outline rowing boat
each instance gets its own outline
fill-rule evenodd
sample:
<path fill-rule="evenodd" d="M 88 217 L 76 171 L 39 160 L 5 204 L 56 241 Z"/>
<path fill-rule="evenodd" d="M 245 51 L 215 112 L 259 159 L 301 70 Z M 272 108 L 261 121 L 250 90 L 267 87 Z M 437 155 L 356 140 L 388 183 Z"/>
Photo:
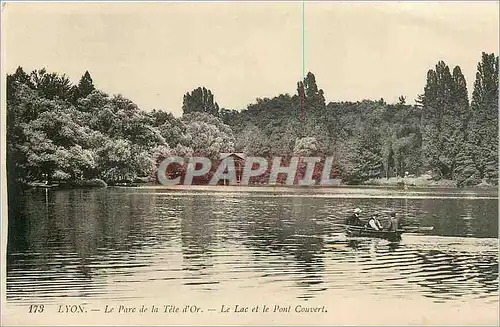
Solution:
<path fill-rule="evenodd" d="M 389 231 L 383 231 L 375 230 L 370 228 L 359 226 L 346 226 L 346 235 L 349 237 L 370 237 L 379 238 L 387 240 L 391 242 L 397 242 L 401 240 L 401 235 L 404 231 L 403 230 Z"/>

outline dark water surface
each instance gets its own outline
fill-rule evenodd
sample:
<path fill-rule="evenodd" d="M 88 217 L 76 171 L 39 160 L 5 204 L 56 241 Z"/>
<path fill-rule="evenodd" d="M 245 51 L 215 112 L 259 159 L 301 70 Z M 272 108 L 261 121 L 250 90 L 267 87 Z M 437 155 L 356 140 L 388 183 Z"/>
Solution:
<path fill-rule="evenodd" d="M 456 190 L 420 190 L 403 193 L 376 189 L 342 189 L 318 194 L 296 193 L 228 192 L 178 192 L 154 189 L 131 189 L 110 188 L 102 190 L 39 191 L 27 193 L 16 200 L 15 213 L 9 217 L 7 269 L 7 300 L 13 304 L 24 304 L 26 300 L 48 303 L 64 298 L 87 299 L 146 299 L 170 292 L 186 294 L 221 291 L 236 292 L 253 289 L 264 294 L 277 292 L 288 298 L 307 299 L 342 292 L 354 296 L 367 293 L 386 298 L 409 296 L 424 297 L 436 302 L 450 302 L 474 300 L 486 303 L 498 302 L 498 196 L 496 192 Z M 401 244 L 391 245 L 382 240 L 367 240 L 348 246 L 328 244 L 328 240 L 342 237 L 343 227 L 339 226 L 354 207 L 363 208 L 363 216 L 374 210 L 386 218 L 390 211 L 397 210 L 407 225 L 436 227 L 428 234 L 404 234 Z"/>

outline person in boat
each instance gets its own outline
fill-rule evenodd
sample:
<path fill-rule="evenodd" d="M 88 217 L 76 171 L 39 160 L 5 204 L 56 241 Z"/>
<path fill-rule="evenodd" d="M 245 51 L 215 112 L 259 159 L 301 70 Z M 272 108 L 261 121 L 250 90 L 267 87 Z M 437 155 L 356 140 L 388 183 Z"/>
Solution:
<path fill-rule="evenodd" d="M 392 212 L 390 215 L 390 218 L 387 226 L 387 230 L 390 231 L 395 231 L 399 229 L 400 227 L 400 223 L 398 218 L 396 212 Z"/>
<path fill-rule="evenodd" d="M 360 208 L 356 208 L 351 216 L 346 219 L 346 225 L 357 226 L 362 226 L 363 224 L 359 217 L 360 212 L 361 214 L 361 210 Z"/>
<path fill-rule="evenodd" d="M 366 226 L 366 227 L 379 231 L 383 230 L 383 228 L 380 222 L 377 217 L 380 215 L 376 214 L 376 213 L 372 215 Z"/>

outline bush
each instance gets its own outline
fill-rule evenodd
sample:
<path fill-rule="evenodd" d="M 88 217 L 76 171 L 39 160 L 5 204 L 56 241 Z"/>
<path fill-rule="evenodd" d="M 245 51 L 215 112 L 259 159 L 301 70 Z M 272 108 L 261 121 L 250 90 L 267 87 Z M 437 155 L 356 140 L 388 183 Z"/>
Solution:
<path fill-rule="evenodd" d="M 65 181 L 71 178 L 70 174 L 67 173 L 60 170 L 56 170 L 53 174 L 52 176 L 52 180 L 57 181 Z"/>

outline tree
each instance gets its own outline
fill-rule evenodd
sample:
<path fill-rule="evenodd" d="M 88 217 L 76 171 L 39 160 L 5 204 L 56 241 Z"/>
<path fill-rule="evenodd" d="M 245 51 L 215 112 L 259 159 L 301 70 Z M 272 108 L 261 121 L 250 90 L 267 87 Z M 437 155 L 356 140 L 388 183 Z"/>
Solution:
<path fill-rule="evenodd" d="M 476 185 L 481 182 L 480 174 L 475 164 L 473 155 L 472 146 L 471 144 L 465 144 L 464 149 L 457 154 L 456 161 L 460 164 L 457 164 L 453 172 L 454 179 L 457 181 L 457 186 L 471 186 Z"/>
<path fill-rule="evenodd" d="M 240 116 L 238 111 L 236 110 L 232 110 L 224 108 L 221 108 L 219 112 L 219 116 L 224 123 L 228 125 L 235 122 L 235 120 L 238 120 L 239 116 Z"/>
<path fill-rule="evenodd" d="M 382 99 L 351 102 L 331 102 L 326 105 L 324 95 L 311 71 L 298 85 L 297 95 L 281 94 L 271 98 L 259 98 L 242 110 L 219 109 L 211 91 L 202 86 L 184 95 L 182 119 L 160 110 L 145 112 L 130 100 L 120 95 L 111 96 L 94 88 L 90 73 L 86 72 L 75 87 L 66 77 L 43 69 L 27 73 L 19 66 L 13 75 L 7 75 L 7 169 L 9 185 L 45 179 L 74 180 L 101 178 L 108 182 L 129 181 L 141 176 L 151 176 L 159 159 L 168 154 L 183 156 L 201 155 L 218 159 L 221 152 L 242 151 L 249 155 L 270 157 L 274 155 L 289 157 L 293 154 L 334 157 L 334 168 L 348 183 L 362 183 L 368 179 L 402 175 L 407 171 L 416 175 L 430 169 L 437 177 L 455 179 L 461 186 L 474 185 L 482 180 L 497 184 L 498 172 L 498 56 L 484 53 L 478 66 L 471 106 L 468 99 L 467 84 L 459 66 L 451 71 L 442 60 L 428 72 L 423 94 L 418 97 L 416 106 L 407 104 L 403 95 L 392 105 Z M 299 118 L 303 105 L 307 114 L 304 120 Z"/>
<path fill-rule="evenodd" d="M 384 172 L 383 163 L 382 146 L 380 132 L 374 125 L 370 125 L 366 126 L 362 124 L 358 124 L 357 136 L 351 138 L 343 143 L 342 154 L 339 158 L 340 169 L 343 180 L 349 183 L 358 184 L 373 178 L 378 178 L 382 177 Z"/>
<path fill-rule="evenodd" d="M 449 102 L 443 114 L 442 129 L 441 134 L 442 146 L 440 158 L 442 163 L 446 163 L 447 170 L 443 171 L 443 175 L 447 178 L 451 179 L 455 179 L 453 174 L 457 169 L 457 165 L 461 165 L 462 161 L 457 159 L 461 157 L 468 157 L 470 153 L 463 153 L 459 157 L 459 152 L 464 152 L 470 150 L 466 145 L 467 139 L 466 135 L 470 112 L 467 87 L 465 78 L 462 73 L 460 67 L 456 66 L 453 70 L 450 97 Z"/>
<path fill-rule="evenodd" d="M 56 73 L 48 73 L 45 68 L 40 70 L 36 70 L 32 72 L 30 77 L 31 83 L 36 91 L 43 97 L 52 100 L 58 98 L 64 100 L 70 100 L 72 97 L 72 85 L 69 79 L 66 75 L 60 75 Z"/>
<path fill-rule="evenodd" d="M 309 71 L 303 81 L 304 82 L 299 82 L 297 88 L 299 98 L 303 101 L 303 104 L 306 115 L 307 116 L 311 114 L 320 113 L 325 109 L 325 101 L 324 94 L 323 90 L 318 88 L 316 81 L 315 75 Z"/>
<path fill-rule="evenodd" d="M 90 94 L 95 90 L 95 86 L 93 85 L 93 81 L 88 71 L 85 71 L 85 72 L 81 78 L 77 86 L 74 87 L 74 99 L 75 103 L 78 99 L 87 97 Z"/>
<path fill-rule="evenodd" d="M 7 75 L 7 97 L 11 99 L 15 98 L 15 92 L 17 88 L 19 88 L 20 85 L 24 85 L 29 88 L 33 89 L 35 87 L 34 86 L 31 82 L 30 76 L 26 73 L 24 71 L 22 67 L 20 66 L 19 65 L 14 74 L 10 75 Z"/>
<path fill-rule="evenodd" d="M 47 136 L 43 131 L 35 130 L 28 124 L 23 124 L 22 127 L 25 141 L 19 145 L 19 150 L 21 153 L 17 157 L 20 161 L 16 162 L 24 172 L 23 177 L 30 181 L 43 180 L 51 181 L 52 175 L 59 165 L 59 159 L 56 153 L 58 148 Z"/>
<path fill-rule="evenodd" d="M 125 181 L 133 181 L 138 175 L 134 166 L 138 159 L 135 155 L 132 145 L 129 141 L 121 139 L 114 140 L 108 139 L 104 146 L 96 151 L 99 170 L 99 176 L 106 181 L 114 182 Z"/>
<path fill-rule="evenodd" d="M 80 180 L 86 178 L 91 178 L 93 171 L 96 167 L 95 154 L 92 150 L 84 149 L 79 145 L 75 145 L 67 149 L 60 147 L 56 153 L 58 161 L 59 177 L 62 179 Z"/>
<path fill-rule="evenodd" d="M 458 152 L 464 149 L 465 137 L 469 115 L 469 107 L 466 82 L 459 66 L 454 67 L 452 75 L 445 62 L 439 61 L 434 70 L 428 71 L 427 82 L 421 99 L 422 107 L 422 153 L 424 165 L 427 169 L 433 170 L 437 177 L 452 179 L 454 170 L 457 163 L 456 159 Z"/>
<path fill-rule="evenodd" d="M 126 120 L 123 129 L 124 137 L 129 140 L 133 143 L 146 149 L 148 148 L 152 148 L 160 144 L 165 144 L 165 138 L 161 134 L 160 129 L 152 127 L 152 122 L 150 116 L 142 112 L 127 119 Z"/>
<path fill-rule="evenodd" d="M 304 138 L 297 139 L 295 143 L 293 154 L 299 156 L 316 156 L 318 153 L 318 142 L 315 137 L 302 137 Z"/>
<path fill-rule="evenodd" d="M 219 107 L 217 103 L 218 102 L 214 102 L 214 96 L 211 91 L 203 87 L 199 87 L 191 92 L 184 95 L 183 104 L 183 114 L 186 114 L 194 112 L 201 112 L 209 114 L 215 116 L 219 116 Z"/>
<path fill-rule="evenodd" d="M 214 159 L 219 158 L 221 152 L 230 152 L 234 151 L 234 146 L 235 140 L 231 128 L 225 124 L 218 118 L 205 113 L 200 113 L 199 112 L 184 115 L 183 120 L 186 125 L 184 144 L 192 149 L 193 149 L 195 155 L 204 156 Z"/>
<path fill-rule="evenodd" d="M 494 184 L 498 184 L 498 79 L 498 55 L 483 53 L 481 60 L 478 64 L 471 105 L 471 109 L 470 125 L 468 129 L 468 140 L 472 144 L 475 160 L 476 169 L 479 171 L 480 178 Z"/>
<path fill-rule="evenodd" d="M 427 76 L 427 82 L 424 91 L 422 102 L 423 107 L 422 112 L 423 158 L 424 166 L 429 169 L 435 170 L 441 176 L 441 164 L 439 160 L 439 155 L 442 148 L 442 144 L 440 139 L 442 118 L 447 96 L 445 91 L 450 88 L 451 80 L 451 75 L 448 67 L 444 62 L 440 61 L 436 66 L 435 70 L 429 70 Z"/>

